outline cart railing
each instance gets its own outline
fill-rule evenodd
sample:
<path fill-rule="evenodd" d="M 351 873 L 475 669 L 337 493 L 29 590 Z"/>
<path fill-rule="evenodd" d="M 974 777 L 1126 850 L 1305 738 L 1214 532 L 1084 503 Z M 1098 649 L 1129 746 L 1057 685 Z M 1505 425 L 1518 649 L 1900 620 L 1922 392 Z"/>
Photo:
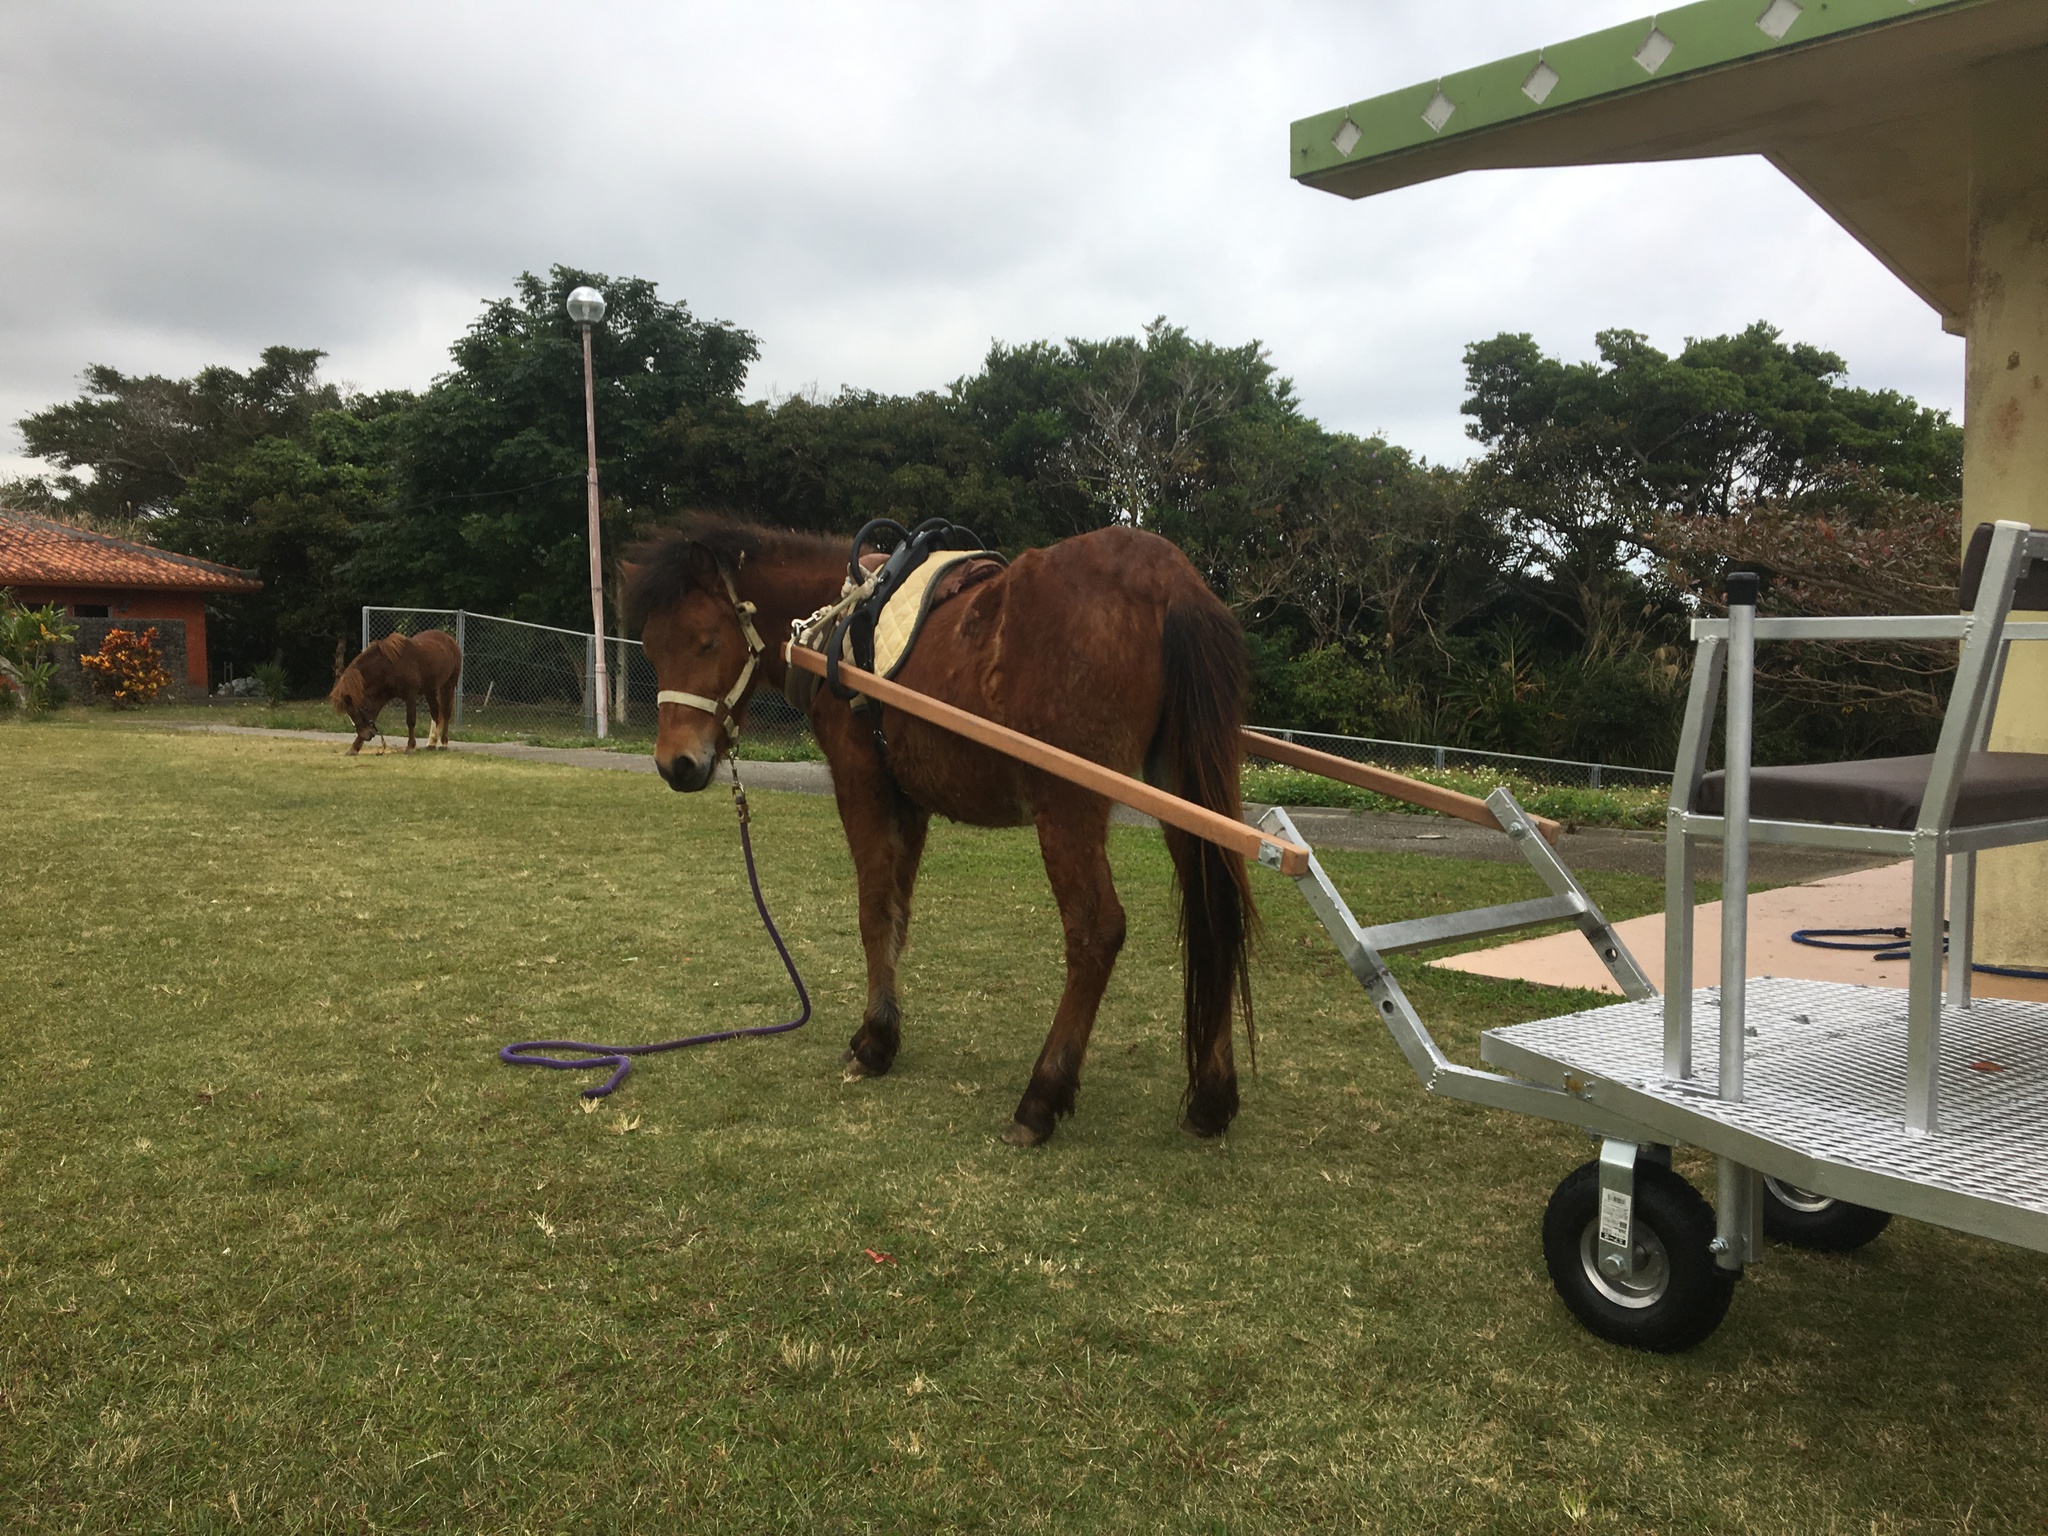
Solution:
<path fill-rule="evenodd" d="M 1911 1132 L 1930 1135 L 1939 1129 L 1943 949 L 1947 947 L 1947 1000 L 1958 1006 L 1969 1002 L 1975 856 L 1981 850 L 2043 840 L 2048 822 L 2041 817 L 1955 828 L 1956 811 L 1969 754 L 1984 751 L 2011 645 L 2048 638 L 2048 623 L 2009 620 L 2017 585 L 2034 562 L 2048 561 L 2048 534 L 2014 522 L 1993 524 L 1971 611 L 1959 614 L 1766 618 L 1755 615 L 1755 576 L 1747 577 L 1746 602 L 1731 594 L 1729 617 L 1693 621 L 1698 647 L 1668 812 L 1664 1070 L 1675 1081 L 1693 1076 L 1693 891 L 1698 840 L 1720 840 L 1723 846 L 1721 989 L 1719 999 L 1719 1094 L 1740 1101 L 1745 1073 L 1746 877 L 1748 845 L 1765 841 L 1852 849 L 1911 857 L 1914 866 L 1908 988 L 1909 1006 L 1904 1122 Z M 1760 821 L 1749 816 L 1749 727 L 1754 687 L 1754 647 L 1759 641 L 1957 640 L 1961 647 L 1956 675 L 1913 830 L 1820 822 Z M 1712 816 L 1695 810 L 1706 765 L 1716 703 L 1725 695 L 1727 745 L 1724 813 Z M 1954 900 L 1948 902 L 1946 862 L 1954 858 Z"/>

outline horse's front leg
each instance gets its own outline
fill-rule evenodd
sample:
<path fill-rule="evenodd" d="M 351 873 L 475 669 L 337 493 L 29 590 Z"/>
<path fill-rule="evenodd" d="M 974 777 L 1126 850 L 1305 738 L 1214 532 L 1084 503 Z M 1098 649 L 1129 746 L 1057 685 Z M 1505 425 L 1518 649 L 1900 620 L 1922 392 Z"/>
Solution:
<path fill-rule="evenodd" d="M 1125 914 L 1115 891 L 1106 852 L 1109 801 L 1063 785 L 1035 807 L 1035 820 L 1048 877 L 1060 910 L 1065 939 L 1066 981 L 1051 1029 L 1004 1140 L 1020 1147 L 1040 1144 L 1052 1135 L 1057 1118 L 1073 1113 L 1084 1057 L 1100 1003 L 1125 938 Z"/>
<path fill-rule="evenodd" d="M 841 812 L 855 858 L 859 896 L 859 922 L 867 969 L 867 999 L 860 1028 L 851 1039 L 846 1056 L 847 1073 L 853 1076 L 882 1075 L 890 1070 L 899 1047 L 901 1014 L 897 993 L 897 963 L 907 939 L 911 895 L 928 827 L 928 812 L 901 804 L 890 787 L 880 785 L 875 793 L 858 796 L 856 805 L 842 797 Z"/>

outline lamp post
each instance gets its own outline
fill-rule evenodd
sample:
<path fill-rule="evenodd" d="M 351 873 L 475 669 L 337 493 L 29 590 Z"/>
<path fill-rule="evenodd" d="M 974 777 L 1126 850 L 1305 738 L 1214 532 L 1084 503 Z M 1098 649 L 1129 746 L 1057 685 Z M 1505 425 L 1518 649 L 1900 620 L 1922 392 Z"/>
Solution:
<path fill-rule="evenodd" d="M 591 327 L 602 321 L 607 307 L 599 291 L 586 286 L 574 289 L 567 298 L 567 313 L 581 331 L 584 371 L 587 453 L 588 533 L 593 631 L 593 676 L 596 734 L 600 740 L 608 736 L 609 696 L 605 643 L 599 485 L 596 450 Z"/>

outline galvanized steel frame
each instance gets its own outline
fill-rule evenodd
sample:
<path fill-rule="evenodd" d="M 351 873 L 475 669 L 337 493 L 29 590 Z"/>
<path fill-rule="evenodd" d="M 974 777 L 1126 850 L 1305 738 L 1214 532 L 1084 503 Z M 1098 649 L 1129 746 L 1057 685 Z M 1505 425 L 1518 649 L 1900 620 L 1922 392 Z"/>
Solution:
<path fill-rule="evenodd" d="M 1595 1106 L 1573 1092 L 1454 1063 L 1440 1048 L 1382 956 L 1464 938 L 1567 920 L 1574 922 L 1629 999 L 1654 999 L 1655 990 L 1615 930 L 1508 791 L 1500 788 L 1486 799 L 1505 831 L 1553 894 L 1549 898 L 1368 927 L 1362 927 L 1312 852 L 1306 869 L 1295 881 L 1427 1093 L 1572 1124 L 1607 1139 L 1643 1144 L 1659 1139 L 1638 1122 Z M 1305 841 L 1285 810 L 1274 806 L 1258 823 L 1267 834 L 1295 844 Z"/>
<path fill-rule="evenodd" d="M 1956 678 L 1914 831 L 1753 819 L 1746 816 L 1747 742 L 1734 752 L 1734 716 L 1750 709 L 1754 670 L 1740 649 L 1740 610 L 1729 619 L 1694 621 L 1698 648 L 1667 820 L 1665 1071 L 1675 1079 L 1692 1075 L 1693 973 L 1692 935 L 1697 841 L 1720 840 L 1726 852 L 1751 841 L 1833 847 L 1907 856 L 1914 861 L 1909 978 L 1911 1003 L 1905 1124 L 1915 1134 L 1933 1134 L 1940 1119 L 1939 1043 L 1944 971 L 1950 1004 L 1967 1007 L 1976 851 L 2048 839 L 2048 817 L 1957 829 L 1953 824 L 1967 755 L 1984 747 L 2011 643 L 2048 637 L 2048 623 L 2008 623 L 2015 588 L 2032 560 L 2048 559 L 2048 534 L 2002 521 L 1995 526 L 1975 606 L 1969 614 L 1837 619 L 1748 619 L 1751 640 L 1958 639 L 1962 643 Z M 1732 730 L 1727 816 L 1707 816 L 1691 811 L 1704 775 L 1715 705 L 1724 679 Z M 1724 1007 L 1722 1081 L 1740 1095 L 1742 967 L 1722 978 L 1723 992 L 1736 998 L 1733 1030 Z M 1948 935 L 1949 959 L 1942 964 L 1946 859 L 1956 855 L 1960 925 Z M 1741 908 L 1746 891 L 1733 891 L 1724 877 L 1724 948 L 1742 949 Z"/>

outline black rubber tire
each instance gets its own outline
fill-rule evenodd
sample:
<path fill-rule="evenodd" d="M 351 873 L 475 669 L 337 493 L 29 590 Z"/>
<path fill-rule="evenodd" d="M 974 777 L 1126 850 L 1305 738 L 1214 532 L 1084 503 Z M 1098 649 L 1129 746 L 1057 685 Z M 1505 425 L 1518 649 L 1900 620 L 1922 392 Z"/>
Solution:
<path fill-rule="evenodd" d="M 1794 1186 L 1784 1186 L 1785 1194 L 1768 1178 L 1763 1185 L 1762 1217 L 1765 1233 L 1772 1239 L 1809 1250 L 1829 1252 L 1851 1252 L 1869 1244 L 1886 1229 L 1892 1218 L 1890 1213 L 1841 1200 L 1812 1196 Z"/>
<path fill-rule="evenodd" d="M 1545 1260 L 1555 1288 L 1568 1309 L 1590 1332 L 1613 1343 L 1653 1352 L 1672 1353 L 1693 1348 L 1712 1334 L 1726 1314 L 1737 1276 L 1716 1266 L 1710 1245 L 1716 1233 L 1712 1207 L 1682 1176 L 1645 1159 L 1636 1166 L 1634 1216 L 1639 1244 L 1649 1243 L 1661 1254 L 1663 1274 L 1652 1290 L 1627 1301 L 1594 1271 L 1591 1257 L 1600 1201 L 1598 1162 L 1588 1162 L 1563 1179 L 1551 1198 L 1542 1224 Z"/>

